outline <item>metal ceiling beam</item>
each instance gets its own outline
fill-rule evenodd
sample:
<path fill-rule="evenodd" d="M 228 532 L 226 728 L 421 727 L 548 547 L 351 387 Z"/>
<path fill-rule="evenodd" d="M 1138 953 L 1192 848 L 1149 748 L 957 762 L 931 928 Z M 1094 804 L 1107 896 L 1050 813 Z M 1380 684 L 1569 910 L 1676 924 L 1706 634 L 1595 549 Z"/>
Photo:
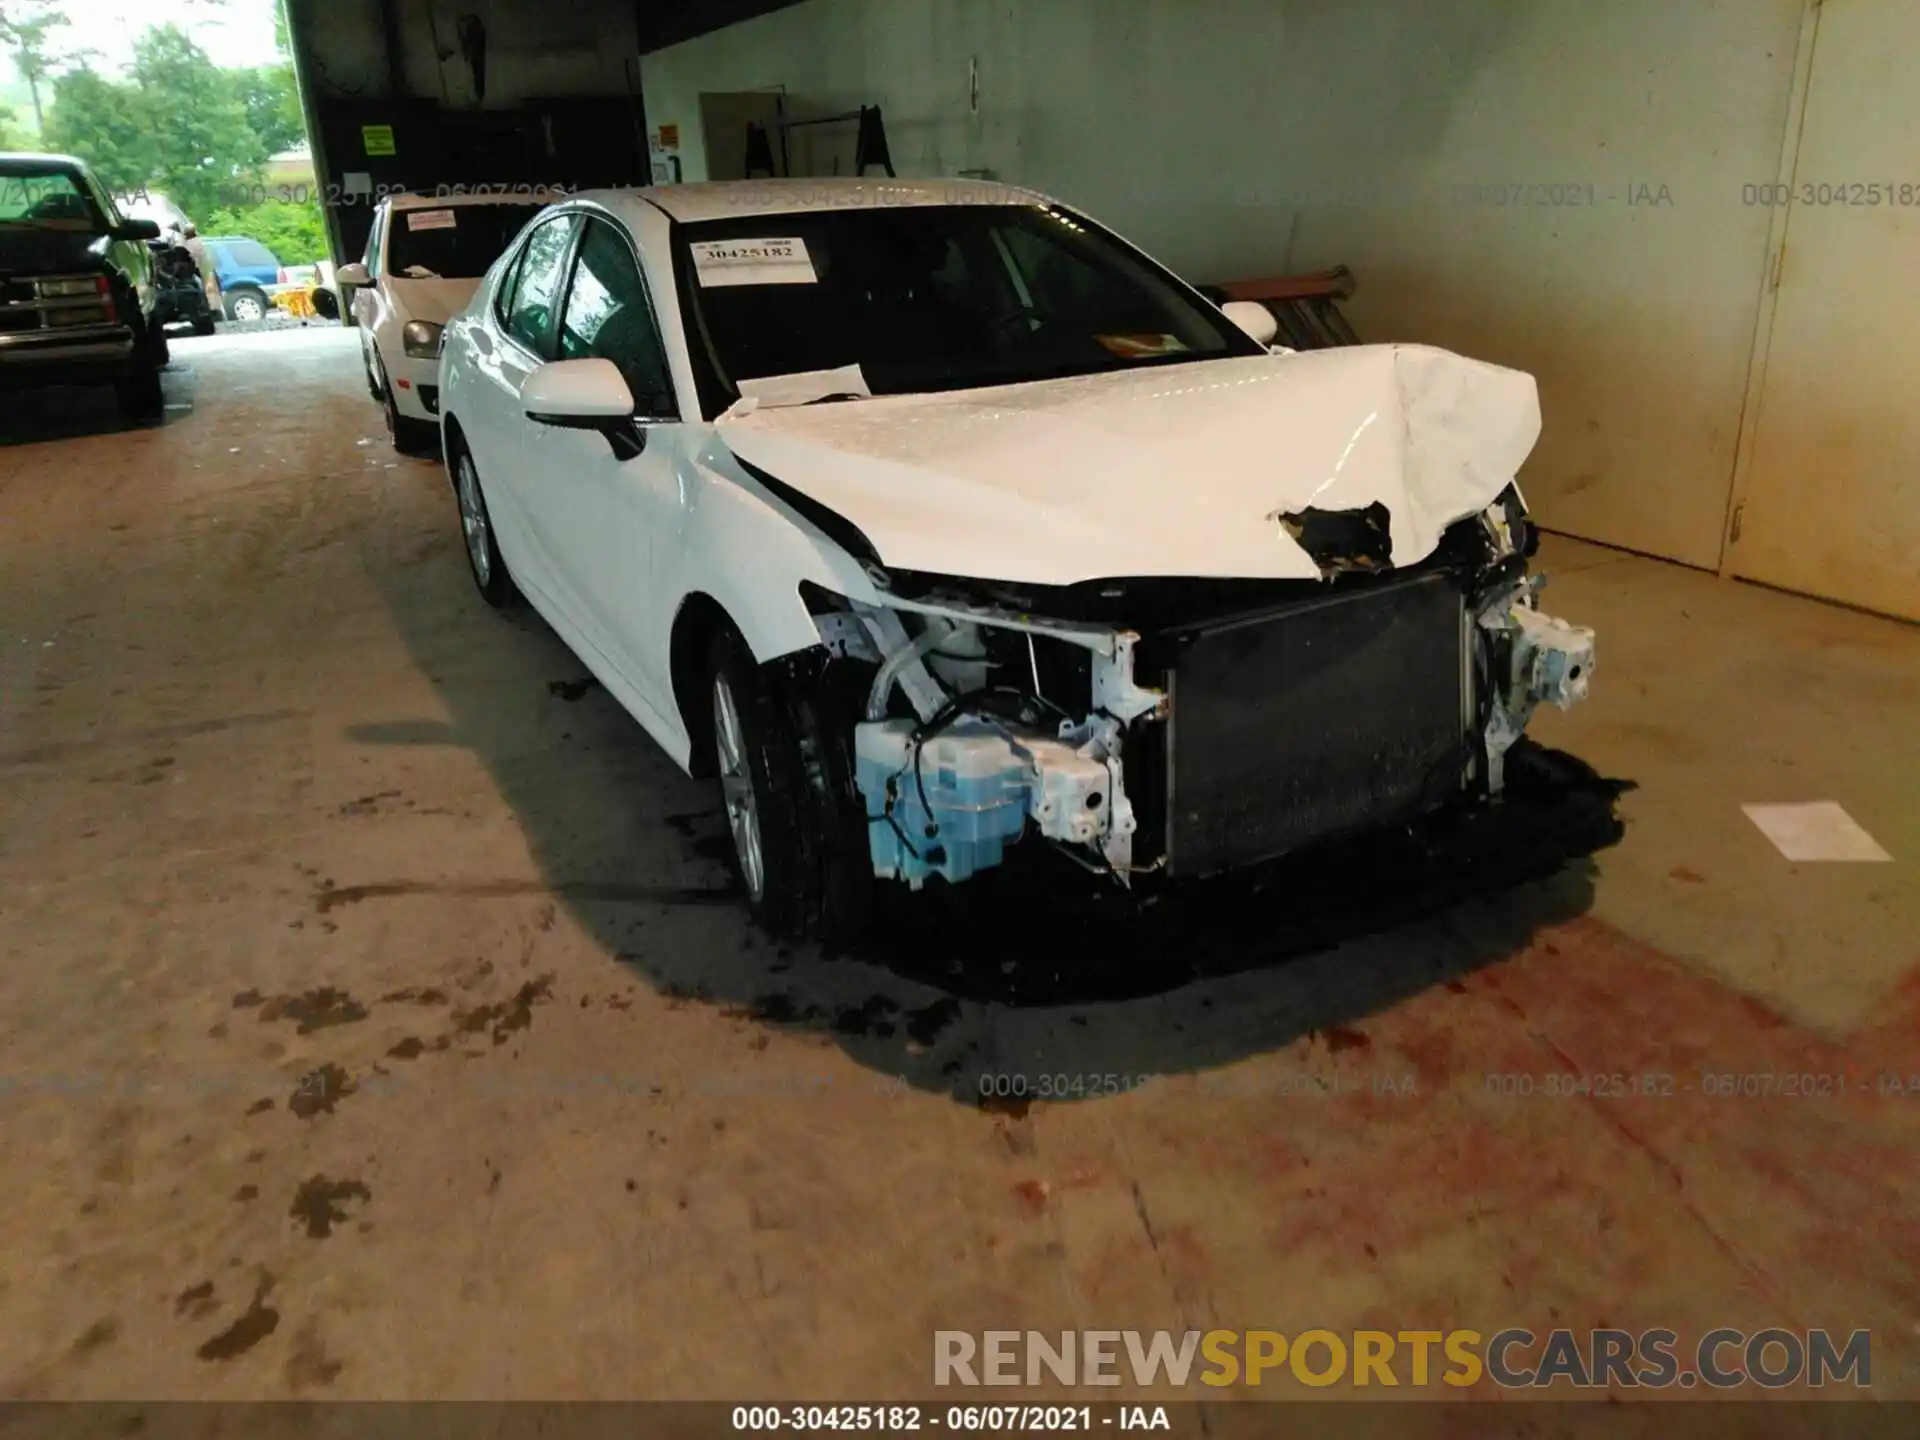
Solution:
<path fill-rule="evenodd" d="M 648 53 L 803 2 L 799 0 L 636 0 L 641 53 Z"/>

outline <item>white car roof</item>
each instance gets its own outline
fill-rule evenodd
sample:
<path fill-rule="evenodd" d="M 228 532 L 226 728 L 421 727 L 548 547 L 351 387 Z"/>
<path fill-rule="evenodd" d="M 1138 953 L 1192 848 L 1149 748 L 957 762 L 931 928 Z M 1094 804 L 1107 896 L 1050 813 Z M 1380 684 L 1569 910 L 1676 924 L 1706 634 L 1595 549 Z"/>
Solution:
<path fill-rule="evenodd" d="M 964 205 L 1046 205 L 1050 198 L 1033 191 L 1000 183 L 959 178 L 926 180 L 839 177 L 835 178 L 747 180 L 647 186 L 637 190 L 588 191 L 579 196 L 615 208 L 624 200 L 638 196 L 681 222 L 698 222 L 725 218 L 876 207 Z"/>
<path fill-rule="evenodd" d="M 411 193 L 394 193 L 384 197 L 393 210 L 440 209 L 479 204 L 513 204 L 532 206 L 554 203 L 570 197 L 560 191 L 540 189 L 533 193 L 471 193 L 443 195 L 427 195 Z"/>

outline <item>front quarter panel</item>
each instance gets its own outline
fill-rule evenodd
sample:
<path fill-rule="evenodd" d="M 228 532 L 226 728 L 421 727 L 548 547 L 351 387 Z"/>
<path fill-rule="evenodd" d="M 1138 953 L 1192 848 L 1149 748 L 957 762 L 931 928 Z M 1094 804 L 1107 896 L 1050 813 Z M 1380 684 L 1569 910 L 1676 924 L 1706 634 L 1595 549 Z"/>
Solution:
<path fill-rule="evenodd" d="M 860 565 L 835 543 L 793 515 L 749 478 L 709 426 L 706 435 L 691 447 L 679 466 L 682 517 L 680 542 L 659 547 L 661 593 L 669 602 L 657 608 L 662 621 L 647 641 L 658 674 L 668 674 L 672 623 L 693 595 L 704 594 L 719 604 L 736 626 L 757 660 L 764 662 L 819 644 L 819 631 L 799 592 L 800 584 L 810 581 L 829 591 L 869 603 L 878 603 L 881 595 Z"/>

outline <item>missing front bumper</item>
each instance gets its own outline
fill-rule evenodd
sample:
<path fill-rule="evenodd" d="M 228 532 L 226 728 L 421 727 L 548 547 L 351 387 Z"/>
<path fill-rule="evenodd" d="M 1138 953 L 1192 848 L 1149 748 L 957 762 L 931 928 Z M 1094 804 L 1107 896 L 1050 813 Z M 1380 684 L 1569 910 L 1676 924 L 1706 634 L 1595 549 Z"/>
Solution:
<path fill-rule="evenodd" d="M 1444 803 L 1462 790 L 1472 771 L 1473 680 L 1463 596 L 1449 576 L 1435 575 L 1358 589 L 1301 607 L 1204 626 L 1170 638 L 1178 653 L 1167 676 L 1171 699 L 1165 762 L 1165 869 L 1176 877 L 1208 875 L 1278 857 L 1318 841 L 1402 820 Z"/>
<path fill-rule="evenodd" d="M 1470 595 L 1458 574 L 1438 570 L 1382 580 L 1276 608 L 1178 625 L 1143 638 L 1127 631 L 1046 622 L 971 606 L 910 602 L 822 621 L 823 644 L 878 667 L 867 719 L 854 730 L 858 790 L 867 807 L 874 873 L 919 887 L 936 874 L 954 883 L 1002 863 L 1009 848 L 1034 834 L 1120 882 L 1147 870 L 1191 878 L 1258 864 L 1339 836 L 1407 822 L 1471 794 L 1496 794 L 1504 784 L 1504 757 L 1541 701 L 1567 707 L 1584 696 L 1593 661 L 1593 633 L 1540 614 L 1533 604 L 1539 581 L 1512 578 Z M 986 650 L 963 633 L 972 626 L 1032 651 L 1037 638 L 1081 653 L 1078 703 L 1012 720 L 969 702 L 970 685 L 952 686 L 955 656 L 983 675 Z M 903 696 L 917 719 L 886 709 Z M 1034 694 L 1045 667 L 1033 660 Z"/>

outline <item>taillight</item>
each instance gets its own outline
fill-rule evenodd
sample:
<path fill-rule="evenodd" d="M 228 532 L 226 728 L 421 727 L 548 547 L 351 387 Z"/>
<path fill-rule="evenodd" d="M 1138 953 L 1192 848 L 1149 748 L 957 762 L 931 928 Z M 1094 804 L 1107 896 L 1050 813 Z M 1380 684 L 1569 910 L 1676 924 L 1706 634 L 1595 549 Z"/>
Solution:
<path fill-rule="evenodd" d="M 289 284 L 290 282 L 288 271 L 282 266 L 277 273 L 277 283 L 283 285 Z"/>
<path fill-rule="evenodd" d="M 110 277 L 104 275 L 96 276 L 96 293 L 105 296 L 111 294 L 112 288 Z"/>

